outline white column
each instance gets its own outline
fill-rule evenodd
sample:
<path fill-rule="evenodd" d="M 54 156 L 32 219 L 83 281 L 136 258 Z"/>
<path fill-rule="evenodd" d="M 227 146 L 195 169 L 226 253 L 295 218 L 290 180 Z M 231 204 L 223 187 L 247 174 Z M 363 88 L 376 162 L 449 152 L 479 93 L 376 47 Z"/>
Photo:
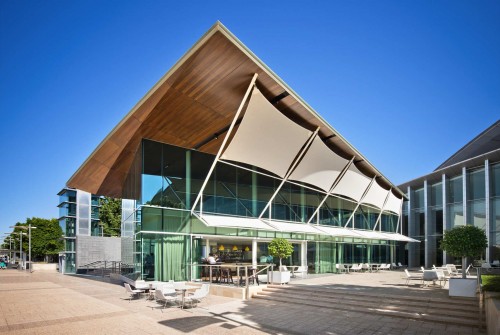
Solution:
<path fill-rule="evenodd" d="M 445 231 L 449 229 L 448 225 L 447 212 L 448 214 L 447 207 L 447 187 L 446 182 L 447 184 L 447 179 L 445 174 L 443 174 L 442 177 L 442 198 L 443 218 L 443 231 L 441 232 L 444 236 Z M 448 263 L 446 253 L 447 252 L 443 251 L 443 256 L 442 263 L 443 265 Z"/>
<path fill-rule="evenodd" d="M 427 268 L 431 268 L 430 251 L 430 247 L 431 243 L 429 234 L 430 228 L 429 210 L 428 205 L 429 207 L 429 187 L 427 179 L 424 182 L 424 224 L 424 262 L 425 262 L 424 266 Z"/>
<path fill-rule="evenodd" d="M 490 200 L 491 202 L 490 195 L 490 179 L 489 160 L 485 160 L 484 168 L 485 170 L 485 222 L 485 231 L 487 238 L 487 244 L 488 246 L 486 252 L 486 262 L 490 262 L 491 255 L 490 254 L 490 246 L 493 246 L 493 242 L 490 238 L 490 230 L 492 227 L 490 212 Z"/>
<path fill-rule="evenodd" d="M 300 261 L 300 265 L 303 266 L 307 267 L 307 241 L 302 241 L 301 244 L 301 252 Z"/>
<path fill-rule="evenodd" d="M 467 221 L 467 178 L 466 169 L 464 166 L 462 169 L 462 177 L 463 191 L 463 195 L 462 199 L 463 201 L 463 215 L 464 225 L 468 224 Z"/>
<path fill-rule="evenodd" d="M 208 239 L 206 239 L 205 252 L 205 257 L 209 257 L 207 256 L 209 255 L 211 251 L 210 250 L 210 240 Z"/>
<path fill-rule="evenodd" d="M 252 240 L 252 267 L 256 268 L 257 266 L 257 239 L 255 238 L 253 239 Z"/>

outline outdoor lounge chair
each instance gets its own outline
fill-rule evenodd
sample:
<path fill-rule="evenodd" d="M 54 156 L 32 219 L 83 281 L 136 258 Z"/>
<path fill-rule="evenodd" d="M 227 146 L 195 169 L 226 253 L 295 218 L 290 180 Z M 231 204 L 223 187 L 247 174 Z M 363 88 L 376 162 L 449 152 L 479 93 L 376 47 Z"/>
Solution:
<path fill-rule="evenodd" d="M 139 297 L 140 295 L 141 294 L 145 292 L 144 290 L 134 289 L 131 288 L 130 284 L 126 283 L 124 283 L 124 288 L 125 286 L 126 291 L 129 295 L 129 302 L 130 302 L 132 298 Z"/>
<path fill-rule="evenodd" d="M 365 263 L 361 264 L 362 271 L 370 271 L 371 273 L 371 268 L 369 264 Z"/>
<path fill-rule="evenodd" d="M 406 279 L 405 277 L 406 281 L 405 283 L 407 287 L 409 283 L 412 280 L 417 280 L 421 281 L 423 279 L 423 275 L 419 273 L 410 273 L 407 269 L 403 270 L 405 271 Z"/>
<path fill-rule="evenodd" d="M 354 264 L 350 269 L 350 271 L 356 271 L 354 272 L 361 271 L 362 271 L 362 267 L 361 264 Z"/>

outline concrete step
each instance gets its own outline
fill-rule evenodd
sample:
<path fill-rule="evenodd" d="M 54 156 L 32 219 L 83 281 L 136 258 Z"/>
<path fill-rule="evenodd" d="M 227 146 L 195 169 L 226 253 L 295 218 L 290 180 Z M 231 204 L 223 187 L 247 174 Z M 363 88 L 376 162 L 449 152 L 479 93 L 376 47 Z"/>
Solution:
<path fill-rule="evenodd" d="M 478 307 L 478 299 L 472 298 L 449 297 L 443 298 L 430 297 L 423 295 L 408 295 L 400 294 L 388 296 L 386 292 L 381 293 L 370 289 L 362 291 L 357 290 L 357 291 L 350 290 L 343 288 L 336 288 L 333 286 L 319 286 L 297 285 L 291 285 L 287 286 L 279 285 L 267 285 L 267 289 L 281 290 L 285 290 L 289 291 L 294 290 L 311 293 L 316 292 L 323 294 L 338 294 L 340 295 L 349 294 L 349 296 L 359 296 L 364 298 L 371 297 L 389 297 L 403 301 L 413 301 L 430 302 L 438 304 L 440 303 L 445 305 L 450 304 L 454 304 L 474 307 Z"/>
<path fill-rule="evenodd" d="M 265 290 L 258 295 L 271 297 L 271 299 L 277 296 L 297 301 L 299 303 L 306 303 L 312 300 L 316 303 L 321 302 L 323 306 L 337 305 L 340 304 L 351 306 L 362 306 L 371 309 L 380 309 L 393 311 L 397 311 L 405 313 L 432 314 L 443 313 L 448 316 L 464 318 L 476 320 L 479 314 L 479 310 L 449 309 L 429 306 L 418 303 L 413 304 L 407 301 L 405 304 L 395 302 L 385 299 L 376 299 L 370 300 L 358 298 L 352 300 L 350 296 L 338 297 L 333 297 L 307 294 L 309 295 L 298 295 L 293 292 L 285 292 L 275 293 Z"/>
<path fill-rule="evenodd" d="M 468 299 L 459 299 L 425 298 L 417 296 L 399 296 L 389 297 L 379 294 L 370 293 L 364 294 L 352 293 L 345 290 L 326 290 L 319 288 L 306 288 L 291 286 L 286 287 L 273 285 L 253 296 L 254 298 L 271 302 L 297 305 L 297 304 L 330 309 L 375 314 L 393 317 L 436 322 L 460 326 L 479 327 L 479 310 L 477 301 L 472 301 Z M 338 291 L 342 291 L 340 295 Z"/>
<path fill-rule="evenodd" d="M 479 307 L 476 301 L 465 300 L 423 299 L 419 297 L 403 296 L 394 295 L 394 296 L 367 294 L 352 294 L 344 290 L 340 292 L 325 291 L 306 289 L 282 288 L 270 287 L 263 290 L 263 294 L 275 292 L 289 296 L 305 297 L 309 299 L 322 299 L 326 301 L 343 301 L 355 303 L 369 302 L 378 305 L 388 305 L 403 308 L 433 309 L 437 310 L 442 309 L 458 313 L 459 316 L 462 311 L 465 315 L 470 314 L 479 313 Z"/>

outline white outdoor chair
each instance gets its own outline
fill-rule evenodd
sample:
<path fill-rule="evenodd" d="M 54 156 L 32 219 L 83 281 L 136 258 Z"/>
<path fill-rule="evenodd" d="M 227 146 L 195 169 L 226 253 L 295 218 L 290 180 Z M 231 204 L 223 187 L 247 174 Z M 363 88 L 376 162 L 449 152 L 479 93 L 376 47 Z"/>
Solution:
<path fill-rule="evenodd" d="M 422 281 L 425 287 L 425 282 L 427 282 L 431 281 L 434 283 L 438 280 L 439 280 L 438 274 L 437 274 L 436 270 L 424 270 L 423 273 Z"/>
<path fill-rule="evenodd" d="M 169 294 L 168 295 L 164 294 L 162 290 L 160 289 L 156 289 L 155 292 L 155 299 L 157 303 L 163 304 L 163 305 L 162 309 L 166 307 L 168 303 L 178 304 L 179 301 L 178 300 L 176 296 L 173 296 Z"/>
<path fill-rule="evenodd" d="M 186 297 L 185 296 L 184 302 L 185 304 L 189 304 L 191 308 L 192 307 L 196 307 L 198 303 L 199 303 L 209 295 L 210 288 L 209 284 L 202 284 L 201 288 L 197 290 L 193 293 Z"/>
<path fill-rule="evenodd" d="M 443 269 L 438 269 L 434 270 L 436 271 L 438 278 L 440 282 L 441 287 L 443 287 L 445 286 L 447 281 L 448 281 L 449 277 L 446 276 Z M 441 283 L 445 282 L 444 283 L 444 284 Z"/>
<path fill-rule="evenodd" d="M 398 269 L 401 267 L 395 264 L 397 263 L 392 263 L 391 265 L 393 269 Z"/>
<path fill-rule="evenodd" d="M 141 294 L 145 292 L 144 290 L 136 289 L 132 289 L 129 283 L 124 283 L 124 288 L 125 286 L 126 291 L 129 295 L 129 302 L 130 302 L 132 298 L 139 297 L 140 295 Z"/>
<path fill-rule="evenodd" d="M 399 262 L 398 263 L 397 262 L 398 266 L 402 268 L 403 267 L 407 267 L 401 264 L 403 263 Z"/>
<path fill-rule="evenodd" d="M 371 269 L 369 264 L 365 263 L 361 264 L 362 271 L 370 271 L 371 273 Z"/>
<path fill-rule="evenodd" d="M 454 264 L 446 264 L 446 267 L 450 276 L 460 276 L 460 274 L 456 268 Z"/>
<path fill-rule="evenodd" d="M 347 273 L 348 269 L 347 268 L 344 264 L 336 264 L 336 269 L 339 271 L 337 272 L 343 273 L 341 272 Z"/>
<path fill-rule="evenodd" d="M 391 264 L 382 264 L 379 266 L 379 270 L 390 270 Z"/>
<path fill-rule="evenodd" d="M 307 266 L 298 266 L 296 270 L 294 270 L 294 273 L 296 277 L 298 273 L 301 277 L 303 278 L 307 277 L 307 275 L 308 271 Z"/>
<path fill-rule="evenodd" d="M 354 272 L 361 271 L 362 271 L 362 267 L 361 264 L 355 264 L 349 269 L 352 271 L 356 271 Z"/>
<path fill-rule="evenodd" d="M 405 268 L 405 272 L 406 278 L 405 276 L 406 282 L 406 286 L 408 286 L 409 282 L 412 280 L 417 280 L 421 281 L 423 277 L 423 275 L 419 273 L 411 273 L 406 269 Z"/>

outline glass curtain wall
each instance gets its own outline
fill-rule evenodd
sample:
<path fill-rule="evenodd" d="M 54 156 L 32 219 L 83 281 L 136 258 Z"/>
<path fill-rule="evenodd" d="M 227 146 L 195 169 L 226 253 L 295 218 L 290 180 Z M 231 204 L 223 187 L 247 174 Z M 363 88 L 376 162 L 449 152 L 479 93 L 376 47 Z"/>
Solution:
<path fill-rule="evenodd" d="M 462 176 L 457 176 L 449 179 L 448 184 L 447 193 L 447 205 L 448 209 L 447 222 L 447 229 L 451 229 L 457 226 L 464 225 L 463 202 L 463 180 Z"/>
<path fill-rule="evenodd" d="M 441 265 L 443 261 L 443 253 L 439 246 L 443 236 L 443 205 L 442 182 L 441 182 L 430 185 L 428 216 L 430 222 L 427 226 L 429 230 L 427 236 L 427 250 L 431 264 Z"/>
<path fill-rule="evenodd" d="M 467 176 L 467 223 L 475 226 L 484 230 L 486 229 L 486 192 L 485 173 L 484 168 L 482 169 L 468 171 Z"/>
<path fill-rule="evenodd" d="M 496 164 L 491 167 L 490 178 L 490 195 L 491 199 L 490 206 L 491 227 L 490 232 L 490 245 L 492 245 L 490 252 L 490 260 L 500 260 L 500 164 Z"/>
<path fill-rule="evenodd" d="M 294 233 L 215 227 L 208 227 L 196 217 L 190 215 L 190 210 L 213 162 L 214 156 L 148 140 L 142 140 L 142 166 L 140 182 L 141 210 L 138 214 L 140 221 L 136 227 L 135 244 L 135 259 L 145 279 L 166 280 L 185 280 L 196 273 L 190 274 L 191 250 L 198 260 L 201 247 L 193 234 L 221 236 L 256 237 L 268 239 L 280 237 L 295 241 L 308 240 L 308 264 L 316 273 L 335 272 L 336 259 L 345 253 L 349 262 L 369 261 L 373 252 L 371 246 L 367 247 L 365 241 L 340 248 L 333 237 L 325 236 L 321 242 L 314 242 L 319 236 Z M 282 181 L 278 178 L 253 166 L 236 167 L 219 161 L 209 179 L 197 208 L 208 214 L 229 215 L 258 218 Z M 325 196 L 323 192 L 286 181 L 262 217 L 299 223 L 308 222 Z M 355 207 L 355 202 L 335 196 L 329 196 L 311 223 L 319 223 L 332 226 L 345 226 Z M 352 221 L 356 228 L 373 230 L 380 211 L 369 206 L 360 205 Z M 381 231 L 396 232 L 397 216 L 385 212 L 381 219 Z M 295 251 L 290 259 L 283 260 L 283 264 L 300 264 L 300 243 L 294 243 Z M 377 249 L 377 258 L 382 259 L 388 252 Z M 259 242 L 259 248 L 266 244 Z"/>
<path fill-rule="evenodd" d="M 422 242 L 413 244 L 415 256 L 419 258 L 419 264 L 425 264 L 425 219 L 424 196 L 424 188 L 414 190 L 411 198 L 412 202 L 410 207 L 412 220 L 411 227 L 413 231 L 410 231 L 411 237 Z"/>

